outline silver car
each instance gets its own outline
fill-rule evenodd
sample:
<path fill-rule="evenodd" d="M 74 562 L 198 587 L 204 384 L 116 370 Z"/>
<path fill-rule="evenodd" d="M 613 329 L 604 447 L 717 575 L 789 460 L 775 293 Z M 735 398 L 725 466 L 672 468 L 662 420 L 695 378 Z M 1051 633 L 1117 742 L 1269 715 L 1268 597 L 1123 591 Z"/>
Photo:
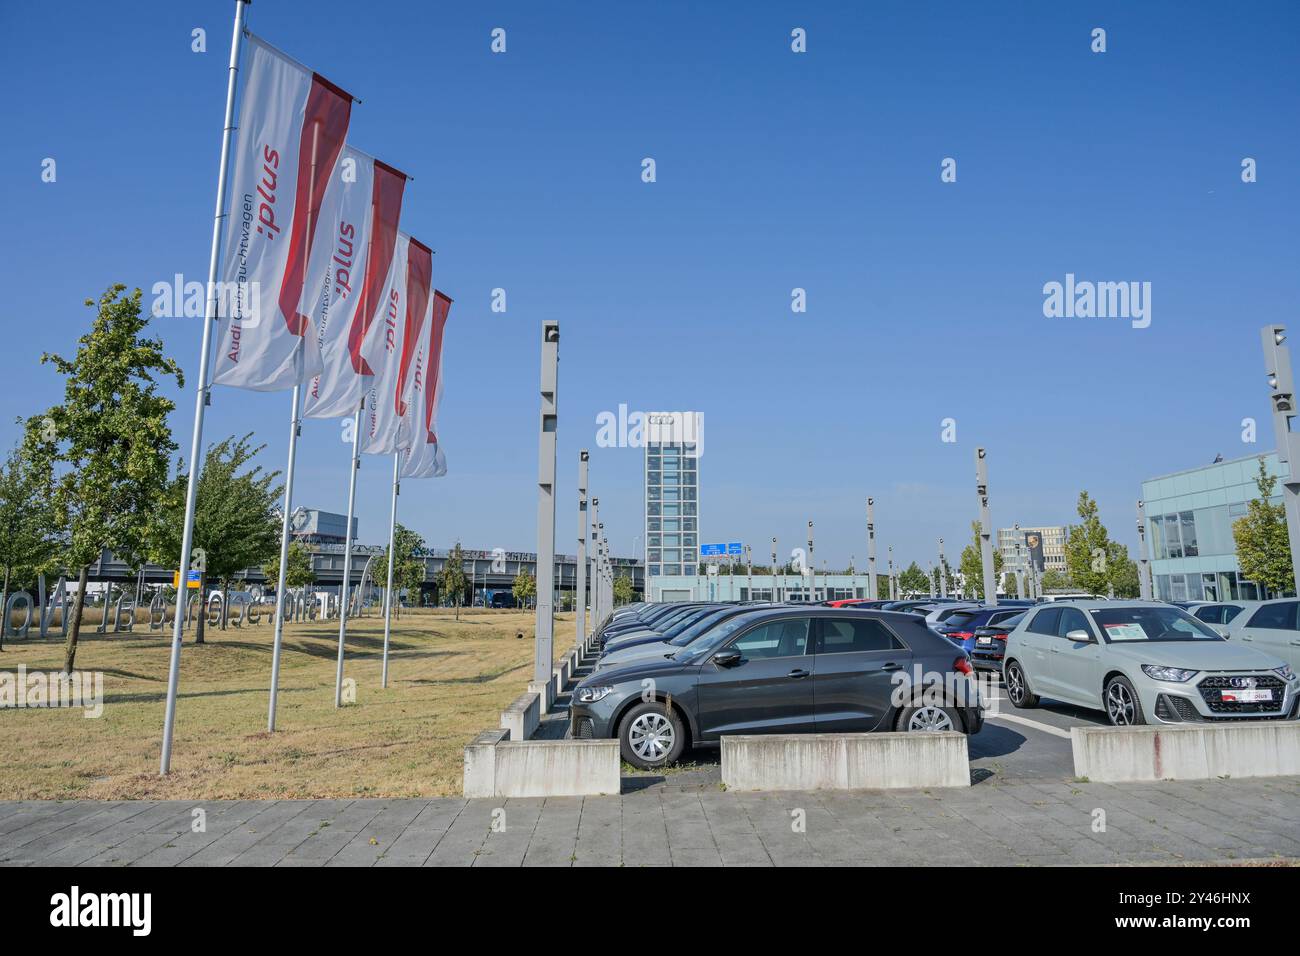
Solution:
<path fill-rule="evenodd" d="M 1008 698 L 1016 708 L 1034 707 L 1040 696 L 1105 712 L 1113 725 L 1296 717 L 1300 694 L 1300 683 L 1287 660 L 1238 641 L 1229 641 L 1178 607 L 1152 602 L 1056 602 L 1031 609 L 1008 637 L 1003 666 Z"/>
<path fill-rule="evenodd" d="M 1300 599 L 1289 598 L 1266 601 L 1239 601 L 1242 610 L 1231 618 L 1228 625 L 1219 627 L 1219 631 L 1231 640 L 1238 641 L 1281 658 L 1294 667 L 1300 667 Z"/>

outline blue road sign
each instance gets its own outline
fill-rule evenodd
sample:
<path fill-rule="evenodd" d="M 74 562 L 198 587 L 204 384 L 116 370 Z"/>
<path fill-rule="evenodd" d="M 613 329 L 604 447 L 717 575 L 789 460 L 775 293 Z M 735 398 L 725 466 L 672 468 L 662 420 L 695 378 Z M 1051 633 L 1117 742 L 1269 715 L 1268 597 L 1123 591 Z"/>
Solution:
<path fill-rule="evenodd" d="M 727 553 L 727 545 L 722 543 L 714 544 L 700 544 L 700 556 L 721 556 Z"/>
<path fill-rule="evenodd" d="M 727 555 L 734 555 L 738 556 L 743 554 L 742 542 L 728 542 L 726 546 L 726 551 Z"/>

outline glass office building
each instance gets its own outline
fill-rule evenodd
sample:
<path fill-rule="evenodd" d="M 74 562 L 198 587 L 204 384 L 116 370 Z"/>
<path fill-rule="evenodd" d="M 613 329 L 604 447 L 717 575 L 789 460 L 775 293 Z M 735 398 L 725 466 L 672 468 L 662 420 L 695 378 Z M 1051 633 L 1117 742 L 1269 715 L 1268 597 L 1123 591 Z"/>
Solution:
<path fill-rule="evenodd" d="M 1172 601 L 1196 601 L 1249 600 L 1276 597 L 1243 577 L 1239 570 L 1231 524 L 1247 513 L 1247 503 L 1259 497 L 1255 481 L 1261 457 L 1269 474 L 1281 477 L 1285 473 L 1274 452 L 1214 464 L 1143 481 L 1142 492 L 1148 525 L 1148 543 L 1156 598 Z M 1280 494 L 1271 499 L 1274 504 L 1281 503 Z"/>
<path fill-rule="evenodd" d="M 647 417 L 645 448 L 645 559 L 648 577 L 692 575 L 697 571 L 699 558 L 699 476 L 700 444 L 696 413 L 650 413 Z M 682 424 L 689 415 L 689 424 Z"/>

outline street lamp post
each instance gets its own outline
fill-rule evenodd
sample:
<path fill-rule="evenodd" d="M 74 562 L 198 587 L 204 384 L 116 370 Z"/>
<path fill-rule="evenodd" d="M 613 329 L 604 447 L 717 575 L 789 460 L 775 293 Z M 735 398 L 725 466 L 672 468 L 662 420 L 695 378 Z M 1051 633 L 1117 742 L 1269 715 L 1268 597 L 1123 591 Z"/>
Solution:
<path fill-rule="evenodd" d="M 981 447 L 976 449 L 977 487 L 977 494 L 980 504 L 980 528 L 979 532 L 985 601 L 990 606 L 997 606 L 997 598 L 990 525 L 986 453 L 985 449 Z"/>
<path fill-rule="evenodd" d="M 1279 462 L 1287 467 L 1287 474 L 1281 478 L 1293 575 L 1293 587 L 1300 595 L 1300 434 L 1291 428 L 1296 417 L 1295 392 L 1289 350 L 1285 346 L 1285 327 L 1278 325 L 1269 325 L 1262 329 L 1261 336 L 1264 349 Z"/>
<path fill-rule="evenodd" d="M 771 567 L 772 575 L 772 593 L 771 598 L 773 602 L 778 601 L 777 562 L 777 539 L 774 535 L 771 540 L 771 557 L 772 563 Z"/>
<path fill-rule="evenodd" d="M 938 540 L 939 564 L 940 586 L 940 595 L 943 599 L 948 597 L 948 586 L 946 574 L 946 562 L 944 554 L 944 540 L 941 536 Z"/>
<path fill-rule="evenodd" d="M 868 594 L 870 600 L 878 600 L 878 591 L 876 577 L 876 554 L 874 516 L 874 498 L 867 497 L 867 528 L 868 550 Z"/>
<path fill-rule="evenodd" d="M 558 388 L 558 360 L 559 322 L 547 319 L 542 326 L 540 385 L 541 406 L 539 420 L 537 547 L 534 681 L 545 685 L 551 678 L 553 671 L 553 635 L 555 526 L 555 495 Z"/>
<path fill-rule="evenodd" d="M 1139 541 L 1139 565 L 1138 563 L 1140 592 L 1141 600 L 1153 600 L 1153 592 L 1146 534 L 1145 504 L 1140 499 L 1137 503 L 1137 530 Z"/>
<path fill-rule="evenodd" d="M 814 551 L 813 530 L 813 523 L 810 519 L 808 522 L 807 543 L 807 557 L 806 564 L 808 579 L 808 602 L 812 604 L 815 600 L 815 568 L 813 560 Z"/>
<path fill-rule="evenodd" d="M 576 562 L 575 593 L 576 645 L 580 651 L 585 647 L 587 639 L 587 601 L 586 597 L 587 579 L 586 557 L 588 497 L 587 492 L 589 469 L 589 450 L 581 449 L 580 456 L 578 490 L 578 505 L 579 519 Z"/>

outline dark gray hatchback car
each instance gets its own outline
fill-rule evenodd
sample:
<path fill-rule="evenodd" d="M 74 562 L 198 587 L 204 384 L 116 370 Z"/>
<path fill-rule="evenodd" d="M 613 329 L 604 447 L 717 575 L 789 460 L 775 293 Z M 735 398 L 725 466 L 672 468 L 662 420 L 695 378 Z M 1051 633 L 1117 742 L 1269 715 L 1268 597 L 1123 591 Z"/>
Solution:
<path fill-rule="evenodd" d="M 983 716 L 968 657 L 911 614 L 818 607 L 785 607 L 754 610 L 728 618 L 671 656 L 602 670 L 584 679 L 573 691 L 569 733 L 576 738 L 619 738 L 624 759 L 643 769 L 674 763 L 689 745 L 716 746 L 726 734 L 950 730 L 974 734 L 982 728 Z"/>

